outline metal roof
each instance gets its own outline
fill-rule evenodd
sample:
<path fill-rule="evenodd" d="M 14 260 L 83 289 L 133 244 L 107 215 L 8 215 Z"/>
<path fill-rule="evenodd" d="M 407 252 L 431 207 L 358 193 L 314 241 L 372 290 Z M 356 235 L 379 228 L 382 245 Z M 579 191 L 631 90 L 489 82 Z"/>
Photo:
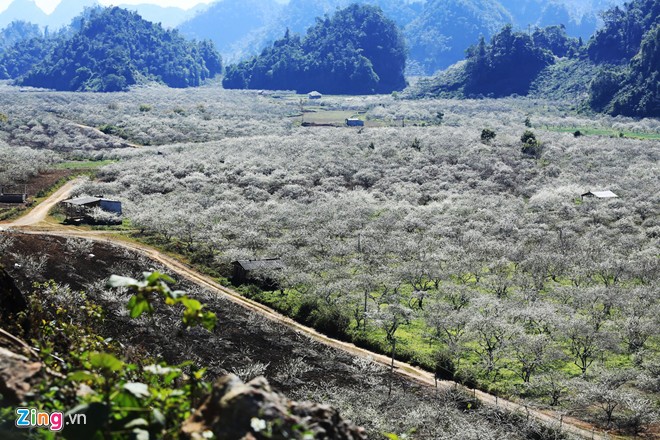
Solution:
<path fill-rule="evenodd" d="M 108 199 L 97 197 L 93 197 L 87 196 L 89 197 L 82 197 L 65 200 L 62 203 L 74 205 L 85 205 L 102 201 L 115 202 L 119 203 L 119 201 Z"/>
<path fill-rule="evenodd" d="M 619 198 L 616 194 L 611 191 L 607 190 L 603 191 L 590 191 L 582 195 L 583 197 L 586 196 L 593 196 L 597 198 Z"/>
<path fill-rule="evenodd" d="M 285 266 L 279 258 L 270 258 L 272 259 L 252 260 L 238 260 L 234 262 L 238 264 L 244 269 L 248 271 L 261 269 L 264 270 L 282 269 Z"/>
<path fill-rule="evenodd" d="M 99 202 L 101 199 L 97 197 L 79 197 L 81 198 L 77 198 L 65 200 L 62 203 L 74 205 L 85 205 L 87 204 Z"/>

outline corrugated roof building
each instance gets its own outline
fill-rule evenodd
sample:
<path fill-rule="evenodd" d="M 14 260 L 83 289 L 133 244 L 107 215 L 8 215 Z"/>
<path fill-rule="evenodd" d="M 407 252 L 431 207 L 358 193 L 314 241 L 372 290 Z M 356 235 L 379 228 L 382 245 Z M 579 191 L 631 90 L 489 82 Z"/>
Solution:
<path fill-rule="evenodd" d="M 607 190 L 602 190 L 604 191 L 590 191 L 581 195 L 582 199 L 586 197 L 593 197 L 601 199 L 619 198 L 616 194 L 611 191 Z"/>

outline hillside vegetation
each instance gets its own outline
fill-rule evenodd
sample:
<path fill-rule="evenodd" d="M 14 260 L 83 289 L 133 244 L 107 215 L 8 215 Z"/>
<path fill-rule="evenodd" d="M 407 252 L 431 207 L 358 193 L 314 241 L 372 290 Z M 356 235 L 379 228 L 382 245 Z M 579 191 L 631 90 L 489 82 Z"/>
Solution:
<path fill-rule="evenodd" d="M 615 115 L 619 114 L 637 116 L 660 116 L 660 0 L 636 0 L 626 4 L 623 9 L 616 7 L 604 14 L 605 26 L 596 33 L 589 43 L 587 50 L 590 59 L 603 66 L 597 77 L 591 84 L 589 103 L 594 110 L 606 112 Z"/>
<path fill-rule="evenodd" d="M 203 80 L 214 77 L 222 71 L 221 59 L 211 42 L 188 42 L 175 31 L 164 30 L 161 26 L 144 20 L 137 14 L 118 8 L 89 10 L 87 17 L 81 19 L 80 29 L 59 33 L 53 37 L 45 36 L 20 41 L 6 50 L 0 59 L 0 74 L 15 79 L 22 85 L 60 90 L 113 92 L 127 89 L 131 85 L 148 81 L 160 81 L 171 87 L 188 87 L 199 86 Z"/>
<path fill-rule="evenodd" d="M 569 35 L 586 39 L 596 30 L 599 12 L 609 4 L 604 1 L 529 0 L 525 1 L 493 0 L 412 1 L 390 0 L 292 0 L 284 4 L 269 0 L 252 0 L 248 2 L 237 0 L 224 0 L 213 4 L 178 27 L 186 36 L 212 39 L 225 59 L 234 63 L 260 53 L 263 48 L 282 36 L 288 28 L 293 33 L 303 33 L 315 24 L 315 18 L 333 14 L 337 9 L 346 7 L 353 3 L 366 4 L 380 7 L 386 16 L 392 19 L 403 32 L 409 50 L 408 71 L 416 75 L 431 74 L 456 62 L 463 58 L 465 48 L 472 44 L 482 35 L 488 39 L 506 24 L 511 24 L 517 29 L 564 25 Z"/>
<path fill-rule="evenodd" d="M 659 117 L 660 113 L 660 62 L 660 21 L 660 0 L 633 0 L 622 8 L 616 7 L 604 12 L 605 25 L 593 35 L 586 45 L 567 35 L 563 26 L 552 26 L 537 30 L 531 35 L 521 32 L 513 32 L 511 26 L 506 26 L 487 43 L 482 39 L 467 50 L 465 62 L 452 67 L 410 90 L 411 96 L 446 96 L 461 97 L 525 95 L 532 91 L 535 96 L 556 99 L 575 99 L 595 111 L 618 115 Z"/>
<path fill-rule="evenodd" d="M 266 49 L 258 56 L 238 64 L 229 66 L 222 84 L 226 88 L 234 88 L 311 91 L 317 90 L 323 93 L 352 94 L 387 93 L 405 88 L 406 83 L 403 74 L 405 66 L 405 48 L 402 37 L 393 22 L 385 17 L 378 7 L 353 5 L 335 13 L 332 18 L 319 19 L 303 38 L 286 32 L 285 36 Z"/>

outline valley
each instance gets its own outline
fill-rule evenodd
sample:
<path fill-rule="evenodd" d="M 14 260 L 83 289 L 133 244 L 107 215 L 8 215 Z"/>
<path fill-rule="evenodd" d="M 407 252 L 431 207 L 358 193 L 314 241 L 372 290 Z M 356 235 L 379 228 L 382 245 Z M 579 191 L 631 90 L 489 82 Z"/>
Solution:
<path fill-rule="evenodd" d="M 353 411 L 355 403 L 339 396 L 356 396 L 354 387 L 324 388 L 310 375 L 286 385 L 272 351 L 244 362 L 230 349 L 188 350 L 186 356 L 204 365 L 222 365 L 213 374 L 234 369 L 249 379 L 248 366 L 263 365 L 261 372 L 290 396 L 333 402 L 351 420 L 376 432 L 451 438 L 491 435 L 485 438 L 525 438 L 536 417 L 561 419 L 565 436 L 584 419 L 606 438 L 604 431 L 625 437 L 630 417 L 647 417 L 623 403 L 657 398 L 653 372 L 658 353 L 657 312 L 657 205 L 654 194 L 658 163 L 657 120 L 577 116 L 566 102 L 513 98 L 493 100 L 407 100 L 389 96 L 325 96 L 313 103 L 304 95 L 225 90 L 212 85 L 182 91 L 153 86 L 119 94 L 27 93 L 6 86 L 0 111 L 8 115 L 3 151 L 27 143 L 34 148 L 21 150 L 31 167 L 7 169 L 14 180 L 47 169 L 99 164 L 90 179 L 63 187 L 58 194 L 74 196 L 99 194 L 122 201 L 126 219 L 120 227 L 62 225 L 58 214 L 26 232 L 45 234 L 11 236 L 3 264 L 21 280 L 20 270 L 12 269 L 15 253 L 30 262 L 29 240 L 44 240 L 56 247 L 69 240 L 90 239 L 91 254 L 100 255 L 111 240 L 144 268 L 158 268 L 186 281 L 183 285 L 217 312 L 221 329 L 237 302 L 251 310 L 355 356 L 371 356 L 379 376 L 371 402 L 404 402 L 419 418 L 406 418 L 391 404 L 391 417 Z M 83 288 L 109 313 L 120 313 L 121 300 L 102 287 L 109 274 L 136 276 L 142 269 L 113 265 L 101 273 L 61 269 L 49 262 L 35 266 L 34 277 Z M 285 269 L 256 275 L 278 280 L 278 290 L 263 289 L 259 283 L 232 287 L 232 260 L 281 257 Z M 597 405 L 583 406 L 606 383 L 620 401 L 609 422 Z M 535 415 L 494 429 L 490 423 L 493 397 L 501 407 Z M 437 366 L 441 389 L 448 379 L 463 383 L 458 397 L 431 398 Z M 525 155 L 520 136 L 531 130 L 541 147 L 539 157 Z M 118 126 L 123 138 L 92 131 L 69 132 L 72 123 L 89 127 Z M 428 417 L 452 420 L 456 430 L 424 431 Z M 304 127 L 295 115 L 301 113 L 335 123 L 336 127 Z M 455 409 L 469 396 L 487 399 L 482 409 L 465 413 Z M 620 198 L 608 201 L 580 197 L 584 192 L 609 188 Z M 351 112 L 367 121 L 366 127 L 342 127 L 341 119 Z M 52 205 L 41 203 L 23 223 L 35 223 Z M 545 127 L 580 127 L 582 137 Z M 394 377 L 386 370 L 392 351 L 397 359 Z M 124 327 L 126 341 L 136 341 L 132 323 Z M 142 347 L 154 356 L 162 345 L 155 341 Z M 171 364 L 184 360 L 175 351 L 162 358 Z M 53 141 L 39 140 L 44 129 L 50 131 Z M 619 137 L 618 132 L 637 133 L 639 138 Z M 216 300 L 217 292 L 229 293 L 229 300 Z M 559 388 L 558 401 L 549 399 L 555 386 Z M 276 349 L 278 359 L 292 347 Z M 496 136 L 483 139 L 486 127 Z M 214 331 L 203 338 L 224 338 Z M 303 359 L 318 359 L 310 350 Z M 573 432 L 589 439 L 590 432 Z"/>

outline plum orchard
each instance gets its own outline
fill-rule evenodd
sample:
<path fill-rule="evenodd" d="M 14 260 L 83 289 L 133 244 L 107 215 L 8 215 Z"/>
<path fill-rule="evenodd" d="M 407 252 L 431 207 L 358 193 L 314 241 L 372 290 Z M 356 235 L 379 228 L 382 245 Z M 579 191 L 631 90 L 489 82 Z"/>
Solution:
<path fill-rule="evenodd" d="M 229 276 L 234 259 L 281 256 L 287 269 L 267 275 L 278 277 L 283 290 L 274 292 L 245 289 L 251 295 L 327 332 L 388 351 L 432 368 L 437 358 L 459 379 L 499 393 L 572 408 L 580 416 L 634 431 L 654 420 L 653 407 L 658 398 L 659 335 L 658 274 L 659 201 L 657 193 L 659 142 L 548 132 L 543 126 L 595 127 L 658 132 L 658 121 L 604 117 L 592 120 L 564 113 L 565 104 L 526 100 L 449 101 L 445 100 L 403 101 L 391 97 L 323 98 L 320 108 L 367 110 L 365 118 L 384 127 L 356 129 L 299 127 L 287 115 L 297 111 L 298 100 L 208 89 L 172 93 L 172 99 L 146 88 L 114 96 L 50 94 L 29 97 L 33 104 L 50 98 L 61 111 L 89 126 L 120 124 L 129 140 L 164 145 L 103 153 L 122 160 L 101 170 L 101 182 L 87 184 L 80 192 L 118 197 L 142 238 L 187 255 L 192 261 L 221 276 Z M 523 154 L 521 136 L 530 129 L 543 147 L 539 158 Z M 614 200 L 580 199 L 580 194 L 592 189 L 610 189 L 621 197 Z M 484 127 L 497 133 L 487 144 L 480 139 Z M 441 127 L 431 122 L 439 110 L 445 113 Z M 152 105 L 152 111 L 140 112 L 140 104 Z M 618 380 L 607 379 L 616 372 L 624 375 Z M 523 123 L 530 115 L 531 129 Z"/>

